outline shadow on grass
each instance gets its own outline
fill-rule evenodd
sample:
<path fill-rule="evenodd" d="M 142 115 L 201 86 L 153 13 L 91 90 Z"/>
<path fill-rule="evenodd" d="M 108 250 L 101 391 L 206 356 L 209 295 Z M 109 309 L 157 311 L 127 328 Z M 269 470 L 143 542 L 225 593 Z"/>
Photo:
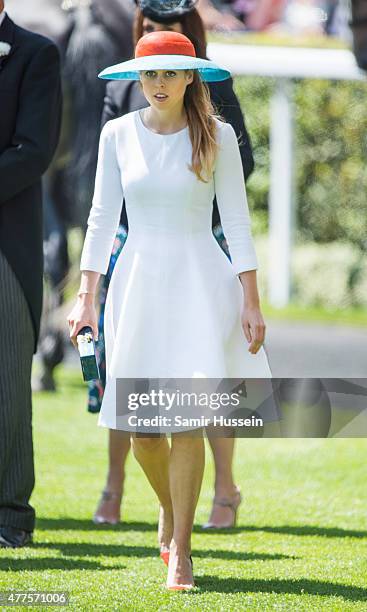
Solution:
<path fill-rule="evenodd" d="M 102 531 L 112 531 L 116 532 L 133 531 L 146 532 L 148 531 L 157 532 L 157 522 L 144 522 L 132 521 L 119 523 L 118 525 L 110 525 L 106 524 L 98 525 L 94 524 L 91 519 L 77 519 L 66 517 L 64 518 L 38 518 L 36 522 L 36 529 L 41 531 L 48 530 L 54 531 L 55 530 L 93 531 L 97 532 Z"/>
<path fill-rule="evenodd" d="M 259 526 L 245 525 L 234 528 L 224 530 L 220 529 L 210 529 L 204 530 L 198 526 L 194 526 L 194 532 L 197 533 L 205 533 L 218 535 L 223 534 L 223 535 L 234 534 L 244 532 L 256 532 L 261 531 L 267 533 L 283 534 L 287 535 L 304 536 L 313 536 L 335 538 L 351 537 L 358 538 L 367 538 L 367 531 L 361 530 L 353 530 L 334 527 L 304 526 L 300 525 L 296 526 L 289 525 L 271 526 Z"/>
<path fill-rule="evenodd" d="M 83 543 L 49 543 L 35 542 L 32 548 L 49 549 L 55 549 L 67 556 L 87 556 L 96 557 L 100 556 L 117 557 L 123 556 L 128 557 L 145 557 L 158 558 L 158 547 L 144 546 L 132 546 L 121 544 L 105 544 Z M 248 553 L 240 551 L 208 549 L 193 550 L 193 555 L 198 558 L 206 558 L 221 559 L 238 561 L 271 560 L 296 559 L 297 557 L 282 554 L 260 553 Z"/>
<path fill-rule="evenodd" d="M 270 560 L 294 560 L 299 557 L 277 553 L 273 554 L 269 553 L 256 553 L 227 550 L 209 549 L 204 549 L 196 550 L 194 549 L 192 554 L 196 557 L 205 559 L 210 558 L 222 559 L 226 560 L 249 561 L 261 560 L 265 561 Z"/>
<path fill-rule="evenodd" d="M 244 525 L 229 529 L 209 529 L 203 530 L 200 525 L 194 525 L 194 532 L 202 534 L 228 535 L 245 532 L 260 532 L 300 536 L 311 536 L 335 538 L 351 537 L 356 538 L 367 538 L 367 531 L 361 530 L 346 529 L 335 527 L 327 527 L 307 525 L 286 525 L 272 526 Z M 150 531 L 157 532 L 157 522 L 125 521 L 116 525 L 96 525 L 89 519 L 77 519 L 66 517 L 64 518 L 38 518 L 36 524 L 36 529 L 40 531 L 49 530 L 53 531 L 58 530 L 97 531 L 113 531 L 118 532 L 133 531 L 146 532 Z"/>
<path fill-rule="evenodd" d="M 205 575 L 196 579 L 196 584 L 202 591 L 222 593 L 252 593 L 256 594 L 260 593 L 306 595 L 324 596 L 331 597 L 341 597 L 346 600 L 353 601 L 367 601 L 367 589 L 360 587 L 346 585 L 330 582 L 303 579 L 295 580 L 285 580 L 271 579 L 267 580 L 259 579 L 248 579 L 222 578 L 215 576 Z"/>
<path fill-rule="evenodd" d="M 104 566 L 97 562 L 83 559 L 78 560 L 63 558 L 25 558 L 19 559 L 8 556 L 10 557 L 0 558 L 0 571 L 7 571 L 11 572 L 24 571 L 45 571 L 58 569 L 65 571 L 83 570 L 84 571 L 120 570 L 125 569 L 126 565 L 112 565 Z"/>

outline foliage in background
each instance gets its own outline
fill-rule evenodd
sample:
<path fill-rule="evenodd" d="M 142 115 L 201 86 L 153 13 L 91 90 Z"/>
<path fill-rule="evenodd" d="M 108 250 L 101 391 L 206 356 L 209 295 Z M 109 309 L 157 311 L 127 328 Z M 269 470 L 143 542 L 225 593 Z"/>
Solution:
<path fill-rule="evenodd" d="M 366 111 L 367 85 L 363 83 L 306 80 L 297 84 L 295 93 L 297 136 L 296 144 L 297 152 L 298 227 L 304 238 L 310 238 L 318 242 L 328 242 L 336 240 L 346 240 L 356 245 L 362 250 L 366 249 L 367 231 L 367 209 L 366 205 L 367 193 L 367 115 Z"/>
<path fill-rule="evenodd" d="M 365 263 L 358 276 L 358 282 L 351 284 L 350 280 L 360 263 L 360 250 L 350 243 L 344 242 L 334 242 L 326 244 L 319 244 L 312 242 L 304 242 L 294 245 L 292 256 L 292 302 L 307 307 L 322 307 L 328 311 L 344 310 L 352 306 L 358 308 L 367 307 L 367 267 Z M 261 296 L 266 300 L 268 296 L 268 283 L 267 273 L 269 269 L 269 242 L 265 235 L 256 237 L 256 247 L 259 263 L 258 279 Z M 361 324 L 363 319 L 358 318 Z"/>
<path fill-rule="evenodd" d="M 252 212 L 252 221 L 254 234 L 266 233 L 268 224 L 269 165 L 269 132 L 270 114 L 269 102 L 273 87 L 272 79 L 256 77 L 239 77 L 234 80 L 235 90 L 240 102 L 247 128 L 253 148 L 255 163 L 255 170 L 248 181 L 247 190 L 250 205 Z"/>
<path fill-rule="evenodd" d="M 366 284 L 367 265 L 366 261 L 367 239 L 367 116 L 366 109 L 367 83 L 317 80 L 300 80 L 295 82 L 294 95 L 295 128 L 296 215 L 295 244 L 309 243 L 308 247 L 302 247 L 293 259 L 295 279 L 293 298 L 304 304 L 332 306 L 360 305 L 367 303 Z M 240 77 L 235 79 L 235 88 L 245 114 L 246 121 L 253 145 L 256 169 L 248 183 L 248 193 L 253 219 L 254 235 L 265 234 L 268 230 L 269 144 L 270 100 L 274 86 L 274 80 L 260 77 Z M 325 275 L 335 280 L 325 287 Z M 309 272 L 311 276 L 308 284 L 305 278 Z"/>

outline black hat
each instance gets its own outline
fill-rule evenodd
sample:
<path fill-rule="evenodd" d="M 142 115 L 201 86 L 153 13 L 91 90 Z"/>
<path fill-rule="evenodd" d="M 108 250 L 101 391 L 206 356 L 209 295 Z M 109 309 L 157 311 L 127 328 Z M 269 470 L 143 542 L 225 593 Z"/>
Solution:
<path fill-rule="evenodd" d="M 175 21 L 179 21 L 182 16 L 192 11 L 197 1 L 198 0 L 135 0 L 135 2 L 145 16 L 157 22 L 166 23 L 171 23 Z"/>

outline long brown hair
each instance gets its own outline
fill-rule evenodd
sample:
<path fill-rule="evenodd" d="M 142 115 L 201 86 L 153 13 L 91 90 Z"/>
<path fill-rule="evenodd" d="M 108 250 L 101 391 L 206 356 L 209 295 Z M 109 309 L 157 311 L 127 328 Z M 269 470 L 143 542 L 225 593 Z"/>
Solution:
<path fill-rule="evenodd" d="M 199 180 L 207 182 L 212 174 L 218 149 L 217 138 L 217 128 L 215 117 L 222 119 L 216 115 L 210 97 L 210 92 L 206 84 L 204 84 L 196 71 L 193 71 L 193 82 L 187 86 L 184 98 L 184 105 L 188 120 L 189 133 L 192 146 L 192 158 L 190 170 L 194 172 Z"/>
<path fill-rule="evenodd" d="M 187 86 L 184 98 L 184 105 L 188 121 L 189 133 L 192 146 L 192 157 L 190 169 L 202 182 L 207 182 L 212 174 L 218 149 L 217 140 L 217 129 L 215 118 L 222 119 L 215 112 L 208 87 L 202 81 L 197 72 L 193 70 L 193 82 Z M 197 10 L 193 10 L 177 19 L 182 27 L 182 33 L 190 39 L 195 48 L 196 56 L 206 60 L 206 38 L 203 22 Z M 143 26 L 144 16 L 141 10 L 137 7 L 133 31 L 135 46 L 143 34 Z"/>

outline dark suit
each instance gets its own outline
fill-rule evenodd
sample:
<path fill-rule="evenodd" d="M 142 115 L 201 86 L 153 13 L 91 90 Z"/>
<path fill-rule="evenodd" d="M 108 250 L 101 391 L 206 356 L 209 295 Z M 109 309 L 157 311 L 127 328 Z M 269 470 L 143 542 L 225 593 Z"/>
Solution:
<path fill-rule="evenodd" d="M 42 284 L 43 262 L 41 177 L 50 163 L 58 141 L 61 117 L 60 56 L 55 45 L 48 39 L 18 27 L 6 16 L 0 28 L 0 41 L 9 43 L 11 47 L 9 55 L 0 59 L 0 314 L 0 525 L 7 525 L 30 531 L 34 528 L 34 511 L 28 502 L 34 485 L 31 418 L 30 368 L 37 343 L 42 305 Z"/>
<path fill-rule="evenodd" d="M 227 122 L 231 124 L 235 131 L 238 139 L 244 174 L 244 179 L 247 180 L 254 168 L 254 163 L 250 139 L 245 124 L 242 112 L 237 98 L 233 90 L 233 82 L 231 78 L 221 82 L 208 83 L 212 102 L 219 113 Z M 102 126 L 109 120 L 116 118 L 125 114 L 148 106 L 148 103 L 142 92 L 139 83 L 135 81 L 120 81 L 116 80 L 108 83 L 106 90 L 105 103 L 102 118 Z M 219 213 L 214 199 L 213 216 L 213 227 L 220 222 Z M 127 226 L 127 218 L 124 206 L 121 217 L 121 223 Z"/>

